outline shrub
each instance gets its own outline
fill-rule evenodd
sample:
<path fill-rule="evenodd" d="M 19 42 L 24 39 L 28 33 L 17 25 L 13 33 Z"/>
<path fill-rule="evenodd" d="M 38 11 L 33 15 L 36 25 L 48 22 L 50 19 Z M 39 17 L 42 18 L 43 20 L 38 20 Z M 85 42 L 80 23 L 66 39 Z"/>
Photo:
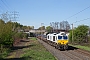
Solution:
<path fill-rule="evenodd" d="M 22 32 L 18 32 L 20 33 L 15 33 L 14 37 L 13 35 L 14 39 L 16 38 L 17 39 L 22 39 L 23 37 L 22 33 L 23 34 Z"/>
<path fill-rule="evenodd" d="M 28 34 L 24 33 L 23 34 L 23 39 L 28 39 Z"/>
<path fill-rule="evenodd" d="M 79 26 L 75 29 L 73 31 L 73 42 L 72 39 L 72 31 L 70 31 L 69 40 L 70 42 L 74 43 L 78 43 L 79 44 L 87 42 L 87 36 L 88 26 L 84 25 L 81 25 Z"/>

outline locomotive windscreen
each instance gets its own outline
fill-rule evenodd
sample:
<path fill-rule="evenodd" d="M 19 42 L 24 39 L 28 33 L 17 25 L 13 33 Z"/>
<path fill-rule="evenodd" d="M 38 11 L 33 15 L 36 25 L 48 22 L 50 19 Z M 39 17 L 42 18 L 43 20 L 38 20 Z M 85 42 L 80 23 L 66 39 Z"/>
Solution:
<path fill-rule="evenodd" d="M 69 38 L 67 36 L 63 36 L 63 39 L 67 40 Z"/>
<path fill-rule="evenodd" d="M 58 36 L 58 39 L 62 39 L 62 36 Z"/>

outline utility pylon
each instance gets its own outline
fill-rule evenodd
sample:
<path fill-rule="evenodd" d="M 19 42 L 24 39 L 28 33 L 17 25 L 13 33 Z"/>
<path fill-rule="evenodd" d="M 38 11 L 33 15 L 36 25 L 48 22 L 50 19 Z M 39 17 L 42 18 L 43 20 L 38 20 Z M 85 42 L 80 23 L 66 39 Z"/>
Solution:
<path fill-rule="evenodd" d="M 19 16 L 18 12 L 14 11 L 15 12 L 12 12 L 11 16 L 12 14 L 12 21 L 17 21 L 17 19 L 18 17 L 16 16 Z"/>
<path fill-rule="evenodd" d="M 1 15 L 1 19 L 5 21 L 6 23 L 9 19 L 9 15 L 8 12 L 3 13 Z"/>
<path fill-rule="evenodd" d="M 18 12 L 14 11 L 15 12 L 10 12 L 6 11 L 8 12 L 3 13 L 0 15 L 2 20 L 6 21 L 4 22 L 11 21 L 17 21 L 18 16 L 17 18 L 18 15 L 19 17 Z"/>

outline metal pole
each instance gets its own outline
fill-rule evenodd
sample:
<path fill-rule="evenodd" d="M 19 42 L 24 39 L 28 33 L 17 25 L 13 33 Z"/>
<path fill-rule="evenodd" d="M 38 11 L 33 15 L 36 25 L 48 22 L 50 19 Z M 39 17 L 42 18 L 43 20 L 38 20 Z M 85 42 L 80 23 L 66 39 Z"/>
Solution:
<path fill-rule="evenodd" d="M 72 25 L 72 44 L 73 42 L 73 23 Z"/>
<path fill-rule="evenodd" d="M 41 23 L 41 37 L 42 35 L 42 27 L 44 23 Z"/>

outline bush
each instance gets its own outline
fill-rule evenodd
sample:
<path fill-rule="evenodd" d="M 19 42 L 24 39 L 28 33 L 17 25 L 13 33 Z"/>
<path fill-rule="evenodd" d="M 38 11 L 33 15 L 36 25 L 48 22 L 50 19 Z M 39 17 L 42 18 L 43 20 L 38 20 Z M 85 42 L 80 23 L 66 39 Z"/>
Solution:
<path fill-rule="evenodd" d="M 69 40 L 70 42 L 80 44 L 88 42 L 87 41 L 87 36 L 88 26 L 84 25 L 81 25 L 79 26 L 75 29 L 73 31 L 73 42 L 72 39 L 72 31 L 70 31 Z"/>
<path fill-rule="evenodd" d="M 22 39 L 23 37 L 23 33 L 21 32 L 17 33 L 15 33 L 14 37 L 13 35 L 14 39 Z"/>
<path fill-rule="evenodd" d="M 14 33 L 13 39 L 14 39 L 13 45 L 15 45 L 19 43 L 21 39 L 27 39 L 28 38 L 28 34 L 21 32 L 16 32 L 18 33 Z"/>
<path fill-rule="evenodd" d="M 23 33 L 19 32 L 20 33 L 14 33 L 13 38 L 14 40 L 13 45 L 14 45 L 18 44 L 23 37 Z"/>
<path fill-rule="evenodd" d="M 69 38 L 69 42 L 72 43 L 72 31 L 70 31 Z"/>
<path fill-rule="evenodd" d="M 0 23 L 0 44 L 4 45 L 5 46 L 11 46 L 13 44 L 12 33 L 12 28 L 11 24 L 7 24 L 2 21 L 1 23 L 1 20 L 0 21 L 1 25 Z M 2 24 L 2 22 L 3 22 L 3 23 Z"/>
<path fill-rule="evenodd" d="M 12 25 L 10 24 L 5 23 L 3 20 L 0 20 L 0 58 L 2 58 L 6 56 L 8 52 L 7 52 L 10 47 L 12 47 L 13 43 L 13 41 L 12 34 L 13 36 L 12 31 Z"/>
<path fill-rule="evenodd" d="M 28 39 L 28 34 L 24 33 L 23 34 L 23 39 Z"/>

